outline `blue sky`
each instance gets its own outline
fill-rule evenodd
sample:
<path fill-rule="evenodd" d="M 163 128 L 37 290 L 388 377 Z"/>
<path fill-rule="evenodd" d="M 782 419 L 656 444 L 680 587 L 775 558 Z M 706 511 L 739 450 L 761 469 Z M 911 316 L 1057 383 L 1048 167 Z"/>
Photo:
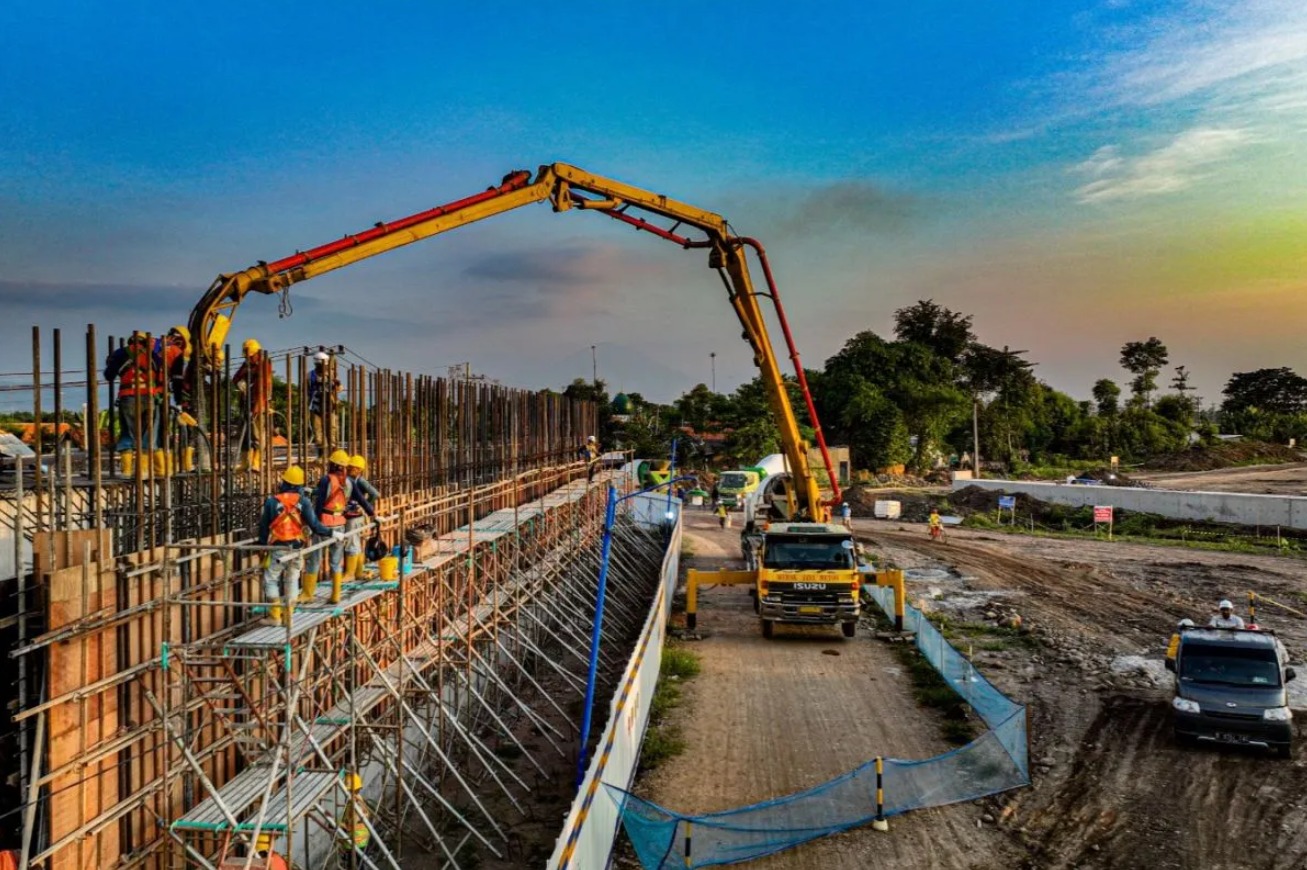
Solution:
<path fill-rule="evenodd" d="M 1286 365 L 1306 371 L 1307 276 L 1307 5 L 1295 0 L 849 4 L 729 3 L 678 8 L 652 4 L 491 5 L 395 3 L 375 12 L 344 4 L 52 3 L 0 9 L 0 339 L 0 371 L 25 365 L 30 325 L 161 330 L 184 317 L 213 277 L 486 188 L 508 171 L 560 159 L 719 211 L 769 246 L 806 363 L 817 366 L 858 329 L 888 330 L 893 310 L 926 296 L 971 313 L 984 340 L 1028 349 L 1048 381 L 1081 397 L 1098 376 L 1120 377 L 1116 351 L 1123 342 L 1158 334 L 1213 400 L 1231 370 Z M 252 299 L 239 313 L 233 337 L 255 336 L 271 347 L 342 342 L 393 367 L 432 371 L 461 360 L 510 384 L 554 387 L 589 372 L 589 345 L 599 344 L 601 377 L 664 400 L 708 377 L 708 353 L 715 351 L 721 389 L 753 374 L 739 331 L 703 258 L 586 215 L 554 215 L 541 206 L 408 248 L 296 287 L 294 317 L 278 321 L 273 301 Z"/>

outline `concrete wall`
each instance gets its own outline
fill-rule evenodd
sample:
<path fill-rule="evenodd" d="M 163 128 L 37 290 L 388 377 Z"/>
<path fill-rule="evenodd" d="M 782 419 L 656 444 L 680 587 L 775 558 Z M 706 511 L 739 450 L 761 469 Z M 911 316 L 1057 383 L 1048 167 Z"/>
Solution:
<path fill-rule="evenodd" d="M 1121 509 L 1155 514 L 1173 519 L 1218 522 L 1254 526 L 1277 526 L 1295 529 L 1307 529 L 1307 497 L 1233 493 L 1166 490 L 983 479 L 970 481 L 954 481 L 954 491 L 970 486 L 1013 494 L 1022 493 L 1045 502 L 1073 506 L 1111 506 Z"/>
<path fill-rule="evenodd" d="M 621 805 L 608 788 L 628 790 L 634 778 L 660 667 L 667 623 L 679 574 L 679 558 L 682 527 L 678 501 L 673 500 L 674 518 L 661 569 L 661 581 L 640 636 L 609 707 L 607 723 L 569 813 L 548 865 L 548 870 L 600 870 L 608 865 L 620 822 Z M 661 528 L 665 522 L 666 497 L 654 494 L 634 497 L 633 513 L 639 523 Z"/>

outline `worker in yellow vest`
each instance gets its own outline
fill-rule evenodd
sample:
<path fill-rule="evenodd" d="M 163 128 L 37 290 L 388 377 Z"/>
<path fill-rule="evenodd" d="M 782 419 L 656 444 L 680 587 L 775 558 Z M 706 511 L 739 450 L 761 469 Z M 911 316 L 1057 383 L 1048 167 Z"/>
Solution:
<path fill-rule="evenodd" d="M 365 851 L 370 842 L 370 831 L 364 820 L 367 816 L 367 808 L 361 794 L 363 782 L 359 773 L 351 772 L 345 775 L 344 780 L 350 795 L 350 800 L 339 821 L 336 839 L 338 851 L 346 854 L 351 851 Z"/>
<path fill-rule="evenodd" d="M 366 526 L 365 515 L 376 522 L 375 504 L 381 493 L 362 475 L 367 466 L 366 459 L 361 455 L 355 455 L 350 457 L 347 467 L 347 474 L 351 483 L 351 498 L 346 510 L 346 534 L 344 571 L 346 580 L 355 579 L 360 575 L 364 559 L 362 548 L 362 529 Z"/>

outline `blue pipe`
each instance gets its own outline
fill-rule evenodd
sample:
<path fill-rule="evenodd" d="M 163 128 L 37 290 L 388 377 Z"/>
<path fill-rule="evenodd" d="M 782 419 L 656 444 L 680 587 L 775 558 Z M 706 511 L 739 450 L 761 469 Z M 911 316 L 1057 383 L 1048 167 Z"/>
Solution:
<path fill-rule="evenodd" d="M 617 499 L 616 489 L 610 484 L 607 491 L 607 498 L 596 606 L 589 658 L 587 683 L 578 760 L 577 788 L 584 782 L 597 673 L 598 657 L 606 594 L 606 588 Z"/>

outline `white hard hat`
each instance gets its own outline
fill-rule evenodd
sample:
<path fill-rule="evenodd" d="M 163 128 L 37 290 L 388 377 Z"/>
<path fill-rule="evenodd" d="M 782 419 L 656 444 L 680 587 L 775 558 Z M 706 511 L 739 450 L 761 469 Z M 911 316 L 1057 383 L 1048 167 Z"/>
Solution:
<path fill-rule="evenodd" d="M 315 353 L 313 358 L 315 362 L 327 362 L 329 359 L 329 355 L 322 351 Z"/>
<path fill-rule="evenodd" d="M 592 442 L 596 441 L 595 435 L 591 435 L 587 437 L 587 442 Z"/>
<path fill-rule="evenodd" d="M 847 507 L 848 506 L 847 502 L 843 502 L 841 506 L 843 507 Z"/>
<path fill-rule="evenodd" d="M 1183 628 L 1190 628 L 1194 627 L 1195 623 L 1190 619 L 1187 618 L 1179 620 L 1178 627 Z"/>
<path fill-rule="evenodd" d="M 1233 609 L 1233 604 L 1228 600 L 1221 600 L 1218 605 L 1218 609 L 1224 610 L 1225 609 Z"/>

